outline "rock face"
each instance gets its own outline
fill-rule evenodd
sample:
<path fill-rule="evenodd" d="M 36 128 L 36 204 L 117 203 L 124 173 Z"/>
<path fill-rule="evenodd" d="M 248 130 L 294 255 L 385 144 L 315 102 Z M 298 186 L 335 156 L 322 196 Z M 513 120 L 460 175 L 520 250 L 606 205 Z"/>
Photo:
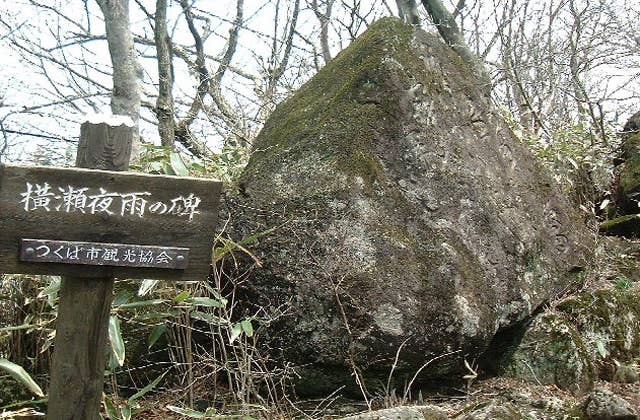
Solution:
<path fill-rule="evenodd" d="M 621 163 L 616 172 L 616 180 L 614 187 L 615 214 L 613 218 L 602 223 L 600 227 L 601 232 L 605 234 L 632 237 L 640 237 L 640 204 L 640 112 L 637 112 L 628 120 L 623 129 L 622 138 L 622 152 L 620 158 Z"/>
<path fill-rule="evenodd" d="M 569 390 L 577 394 L 590 391 L 597 378 L 624 383 L 632 383 L 638 381 L 638 372 L 635 363 L 640 357 L 640 289 L 620 290 L 609 288 L 582 293 L 567 299 L 557 305 L 555 309 L 536 317 L 512 351 L 505 353 L 504 360 L 498 362 L 501 373 L 533 383 L 544 384 L 554 384 L 560 388 Z"/>
<path fill-rule="evenodd" d="M 593 420 L 636 420 L 638 417 L 633 408 L 628 402 L 610 391 L 606 389 L 595 389 L 585 403 L 584 412 L 586 419 Z"/>
<path fill-rule="evenodd" d="M 633 363 L 640 358 L 640 289 L 633 288 L 628 290 L 606 289 L 580 294 L 561 303 L 557 308 L 578 331 L 587 349 L 599 376 L 603 379 L 610 380 L 614 378 L 618 364 Z"/>
<path fill-rule="evenodd" d="M 506 376 L 515 377 L 533 383 L 545 385 L 555 385 L 562 389 L 566 389 L 576 394 L 586 393 L 592 389 L 596 377 L 589 353 L 584 342 L 572 324 L 560 314 L 550 312 L 536 318 L 529 327 L 514 352 L 508 356 L 501 373 Z"/>
<path fill-rule="evenodd" d="M 436 37 L 392 19 L 383 19 L 369 28 L 293 96 L 277 107 L 255 142 L 253 154 L 241 180 L 240 194 L 227 200 L 232 222 L 232 235 L 237 239 L 277 226 L 251 250 L 264 263 L 246 281 L 245 299 L 257 305 L 289 309 L 267 330 L 269 347 L 291 362 L 318 368 L 319 377 L 304 376 L 317 385 L 322 379 L 329 390 L 346 381 L 352 383 L 354 366 L 365 377 L 386 378 L 400 348 L 394 376 L 415 373 L 426 361 L 441 355 L 423 371 L 423 378 L 458 371 L 464 359 L 480 355 L 497 330 L 530 315 L 542 303 L 573 286 L 586 253 L 591 236 L 550 180 L 491 108 L 460 59 Z"/>

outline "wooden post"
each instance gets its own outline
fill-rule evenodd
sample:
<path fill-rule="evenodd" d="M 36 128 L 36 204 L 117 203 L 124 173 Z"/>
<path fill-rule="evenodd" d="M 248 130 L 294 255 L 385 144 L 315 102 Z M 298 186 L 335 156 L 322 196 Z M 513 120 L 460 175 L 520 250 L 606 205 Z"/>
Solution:
<path fill-rule="evenodd" d="M 63 278 L 60 293 L 54 352 L 51 375 L 47 418 L 51 420 L 92 420 L 100 418 L 99 414 L 103 390 L 108 331 L 108 323 L 112 299 L 114 277 L 89 278 L 68 276 Z M 125 125 L 111 126 L 105 123 L 94 124 L 85 122 L 81 127 L 81 133 L 76 162 L 77 167 L 118 171 L 128 170 L 133 129 Z"/>

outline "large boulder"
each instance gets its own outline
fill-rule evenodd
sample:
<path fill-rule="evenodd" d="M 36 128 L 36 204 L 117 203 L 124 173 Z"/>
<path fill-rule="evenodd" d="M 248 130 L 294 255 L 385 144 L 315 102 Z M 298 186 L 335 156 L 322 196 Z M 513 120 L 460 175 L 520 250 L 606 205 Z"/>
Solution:
<path fill-rule="evenodd" d="M 573 287 L 593 238 L 546 173 L 540 169 L 525 146 L 517 141 L 475 84 L 475 78 L 459 57 L 436 37 L 391 18 L 378 21 L 290 98 L 276 108 L 255 142 L 253 153 L 241 180 L 239 195 L 226 199 L 231 218 L 231 235 L 237 239 L 277 227 L 250 250 L 263 263 L 248 276 L 244 298 L 255 305 L 286 310 L 269 328 L 264 343 L 286 360 L 312 368 L 302 377 L 315 385 L 325 383 L 328 389 L 353 380 L 354 371 L 371 386 L 370 376 L 385 382 L 393 364 L 393 377 L 416 372 L 430 359 L 438 358 L 420 372 L 426 378 L 460 371 L 465 358 L 472 359 L 484 351 L 497 330 L 529 316 L 538 306 Z"/>

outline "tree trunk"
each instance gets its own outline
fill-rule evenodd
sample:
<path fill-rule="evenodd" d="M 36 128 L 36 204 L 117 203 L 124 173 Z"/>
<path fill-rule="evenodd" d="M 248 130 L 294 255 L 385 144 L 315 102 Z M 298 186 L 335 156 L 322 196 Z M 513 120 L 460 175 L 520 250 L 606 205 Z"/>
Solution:
<path fill-rule="evenodd" d="M 141 103 L 139 86 L 138 81 L 141 74 L 141 68 L 137 61 L 133 37 L 130 29 L 129 12 L 129 0 L 96 0 L 104 16 L 106 34 L 113 70 L 113 87 L 111 105 L 111 110 L 113 114 L 130 116 L 138 127 L 139 114 Z M 139 148 L 139 134 L 137 128 L 134 132 L 132 151 L 132 156 L 137 156 Z"/>
<path fill-rule="evenodd" d="M 396 0 L 396 4 L 398 9 L 398 15 L 404 22 L 409 23 L 416 26 L 420 25 L 420 18 L 415 0 Z"/>
<path fill-rule="evenodd" d="M 492 86 L 491 78 L 481 62 L 465 42 L 464 38 L 457 25 L 454 17 L 444 6 L 440 0 L 421 0 L 424 6 L 434 23 L 439 33 L 447 45 L 451 47 L 471 69 L 477 79 L 479 84 L 486 95 L 490 94 Z"/>
<path fill-rule="evenodd" d="M 167 31 L 166 20 L 167 0 L 157 0 L 155 18 L 154 35 L 157 55 L 159 82 L 159 92 L 156 104 L 156 113 L 158 121 L 158 129 L 162 145 L 169 148 L 173 149 L 175 136 L 174 107 L 174 103 L 172 91 L 173 79 L 171 41 Z"/>

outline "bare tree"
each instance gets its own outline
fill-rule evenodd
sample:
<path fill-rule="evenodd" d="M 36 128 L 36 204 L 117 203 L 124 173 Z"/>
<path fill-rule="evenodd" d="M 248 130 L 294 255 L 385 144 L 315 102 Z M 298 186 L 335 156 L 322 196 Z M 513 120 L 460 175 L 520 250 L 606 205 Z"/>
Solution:
<path fill-rule="evenodd" d="M 398 9 L 398 14 L 400 18 L 404 21 L 413 25 L 420 25 L 420 18 L 418 10 L 416 0 L 396 0 L 396 4 Z"/>
<path fill-rule="evenodd" d="M 158 75 L 158 96 L 156 102 L 156 114 L 158 121 L 158 130 L 162 146 L 174 149 L 175 130 L 173 88 L 173 57 L 170 37 L 167 30 L 167 0 L 156 0 L 156 10 L 154 18 L 154 39 L 157 53 Z"/>
<path fill-rule="evenodd" d="M 490 77 L 479 57 L 469 48 L 466 41 L 455 20 L 455 16 L 459 14 L 464 5 L 464 1 L 459 1 L 453 13 L 449 12 L 440 0 L 421 0 L 424 6 L 445 43 L 453 49 L 471 69 L 479 84 L 488 96 L 490 94 L 492 86 Z"/>
<path fill-rule="evenodd" d="M 336 0 L 324 0 L 324 9 L 321 9 L 317 0 L 312 0 L 310 5 L 320 23 L 320 34 L 321 54 L 325 63 L 331 60 L 332 57 L 329 42 L 329 26 L 332 16 L 333 6 Z"/>
<path fill-rule="evenodd" d="M 105 27 L 111 60 L 113 64 L 113 85 L 111 107 L 114 114 L 128 115 L 137 123 L 140 107 L 140 99 L 138 83 L 141 74 L 141 70 L 136 58 L 133 37 L 130 30 L 129 13 L 129 0 L 96 0 L 100 7 L 104 16 Z"/>

